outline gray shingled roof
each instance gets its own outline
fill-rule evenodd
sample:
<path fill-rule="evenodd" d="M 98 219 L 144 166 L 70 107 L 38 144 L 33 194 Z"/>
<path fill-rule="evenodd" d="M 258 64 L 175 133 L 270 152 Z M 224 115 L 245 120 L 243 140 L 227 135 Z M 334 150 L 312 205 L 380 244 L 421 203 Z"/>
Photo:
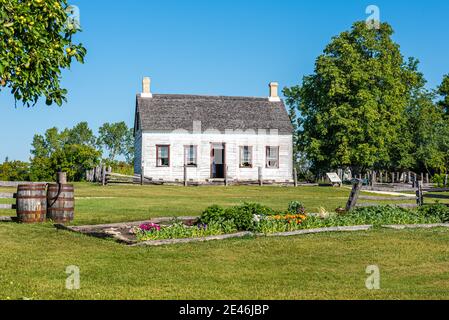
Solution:
<path fill-rule="evenodd" d="M 220 130 L 223 134 L 225 130 L 244 130 L 275 129 L 279 130 L 279 134 L 291 134 L 293 130 L 287 111 L 283 102 L 271 102 L 266 98 L 236 97 L 212 96 L 178 95 L 154 95 L 153 98 L 143 98 L 138 95 L 136 112 L 139 116 L 139 127 L 144 131 L 170 131 L 181 129 L 193 131 L 193 121 L 201 121 L 203 131 L 209 129 Z"/>

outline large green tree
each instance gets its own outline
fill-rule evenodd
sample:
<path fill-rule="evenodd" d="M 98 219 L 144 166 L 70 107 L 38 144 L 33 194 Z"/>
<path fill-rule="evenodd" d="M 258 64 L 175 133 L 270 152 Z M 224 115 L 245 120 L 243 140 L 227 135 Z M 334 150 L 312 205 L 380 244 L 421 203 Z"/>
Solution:
<path fill-rule="evenodd" d="M 392 39 L 393 29 L 388 23 L 381 23 L 379 29 L 370 28 L 363 22 L 356 22 L 350 30 L 342 33 L 333 39 L 316 61 L 314 73 L 304 77 L 301 85 L 284 90 L 288 104 L 297 104 L 300 114 L 299 144 L 317 172 L 340 167 L 350 167 L 354 173 L 362 172 L 377 165 L 391 162 L 392 146 L 398 143 L 405 121 L 404 112 L 410 99 L 412 88 L 419 85 L 423 77 L 415 71 L 416 62 L 412 60 L 406 62 L 401 54 L 399 47 Z"/>
<path fill-rule="evenodd" d="M 62 70 L 70 67 L 74 58 L 83 63 L 86 51 L 82 44 L 75 43 L 72 38 L 79 30 L 77 25 L 69 22 L 70 8 L 65 0 L 0 0 L 0 91 L 9 88 L 16 101 L 21 101 L 24 105 L 29 106 L 36 104 L 40 97 L 44 97 L 48 105 L 54 103 L 61 105 L 66 99 L 67 90 L 62 88 L 60 84 Z"/>
<path fill-rule="evenodd" d="M 447 142 L 449 138 L 445 138 L 449 133 L 448 123 L 444 118 L 444 111 L 440 106 L 434 103 L 434 94 L 424 91 L 415 96 L 407 112 L 412 136 L 413 143 L 415 146 L 414 156 L 416 160 L 416 171 L 439 172 L 445 172 L 447 164 L 447 155 L 448 147 Z"/>
<path fill-rule="evenodd" d="M 125 122 L 120 122 L 116 123 L 106 123 L 100 127 L 99 131 L 98 142 L 97 140 L 98 145 L 107 150 L 109 154 L 109 161 L 114 161 L 119 156 L 124 156 L 128 162 L 132 162 L 134 151 L 134 143 L 133 130 L 128 127 Z"/>
<path fill-rule="evenodd" d="M 448 114 L 449 116 L 449 74 L 444 76 L 442 83 L 437 89 L 437 93 L 441 96 L 442 100 L 439 103 L 440 106 L 445 110 L 446 114 Z"/>

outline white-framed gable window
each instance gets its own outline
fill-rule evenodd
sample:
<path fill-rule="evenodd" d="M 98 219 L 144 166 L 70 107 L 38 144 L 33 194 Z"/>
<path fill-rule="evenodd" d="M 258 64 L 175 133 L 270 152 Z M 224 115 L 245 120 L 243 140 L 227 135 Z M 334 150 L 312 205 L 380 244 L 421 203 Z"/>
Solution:
<path fill-rule="evenodd" d="M 279 167 L 279 147 L 267 146 L 266 149 L 266 168 L 271 169 L 278 169 Z"/>
<path fill-rule="evenodd" d="M 198 165 L 198 160 L 197 153 L 198 155 L 197 149 L 198 149 L 196 145 L 189 145 L 184 147 L 185 161 L 185 165 L 188 167 L 197 167 Z"/>
<path fill-rule="evenodd" d="M 241 146 L 240 149 L 240 168 L 252 168 L 253 166 L 253 151 L 251 146 Z"/>

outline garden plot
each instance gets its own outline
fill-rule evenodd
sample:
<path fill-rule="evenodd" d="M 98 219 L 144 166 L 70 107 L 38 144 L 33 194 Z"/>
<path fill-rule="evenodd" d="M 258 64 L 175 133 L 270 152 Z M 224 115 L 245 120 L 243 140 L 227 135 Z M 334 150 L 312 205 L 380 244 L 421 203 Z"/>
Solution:
<path fill-rule="evenodd" d="M 248 203 L 238 206 L 225 209 L 218 206 L 213 206 L 206 209 L 200 217 L 161 218 L 140 222 L 124 223 L 90 226 L 66 227 L 58 224 L 56 228 L 68 230 L 100 238 L 109 238 L 122 243 L 133 246 L 155 246 L 194 242 L 201 242 L 234 238 L 267 236 L 272 237 L 297 236 L 316 233 L 366 231 L 372 228 L 388 228 L 392 229 L 449 227 L 446 223 L 449 221 L 449 208 L 440 205 L 425 207 L 419 210 L 408 210 L 396 207 L 386 206 L 359 208 L 351 212 L 307 214 L 303 205 L 299 202 L 291 202 L 286 212 L 277 212 L 260 204 Z"/>
<path fill-rule="evenodd" d="M 61 225 L 55 225 L 59 229 L 66 230 L 104 239 L 113 239 L 117 242 L 132 246 L 157 246 L 197 242 L 204 242 L 247 237 L 265 237 L 263 236 L 280 237 L 297 236 L 311 234 L 335 232 L 346 232 L 367 231 L 371 229 L 371 225 L 350 226 L 342 227 L 334 227 L 314 229 L 309 229 L 286 232 L 266 234 L 262 233 L 254 233 L 249 231 L 237 232 L 229 234 L 213 235 L 201 237 L 201 236 L 171 239 L 157 240 L 139 241 L 136 233 L 136 228 L 145 228 L 158 226 L 161 228 L 168 228 L 172 227 L 173 221 L 168 218 L 162 218 L 144 222 L 138 222 L 118 224 L 90 226 L 73 227 L 69 227 Z M 186 228 L 199 228 L 195 224 L 199 218 L 185 217 L 177 218 L 178 223 L 182 221 Z"/>

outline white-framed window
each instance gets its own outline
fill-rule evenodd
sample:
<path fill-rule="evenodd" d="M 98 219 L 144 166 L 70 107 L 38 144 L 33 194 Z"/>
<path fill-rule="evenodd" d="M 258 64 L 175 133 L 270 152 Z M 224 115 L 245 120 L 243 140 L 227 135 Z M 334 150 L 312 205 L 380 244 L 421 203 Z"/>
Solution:
<path fill-rule="evenodd" d="M 240 168 L 252 168 L 253 166 L 253 148 L 250 146 L 241 146 L 240 149 Z"/>
<path fill-rule="evenodd" d="M 185 161 L 185 165 L 189 167 L 197 167 L 198 165 L 197 149 L 198 149 L 196 145 L 189 145 L 184 147 Z"/>
<path fill-rule="evenodd" d="M 156 146 L 157 152 L 157 167 L 169 167 L 170 165 L 170 146 L 168 145 L 158 145 Z"/>
<path fill-rule="evenodd" d="M 275 169 L 279 168 L 279 147 L 267 146 L 266 149 L 266 168 L 271 169 Z"/>

